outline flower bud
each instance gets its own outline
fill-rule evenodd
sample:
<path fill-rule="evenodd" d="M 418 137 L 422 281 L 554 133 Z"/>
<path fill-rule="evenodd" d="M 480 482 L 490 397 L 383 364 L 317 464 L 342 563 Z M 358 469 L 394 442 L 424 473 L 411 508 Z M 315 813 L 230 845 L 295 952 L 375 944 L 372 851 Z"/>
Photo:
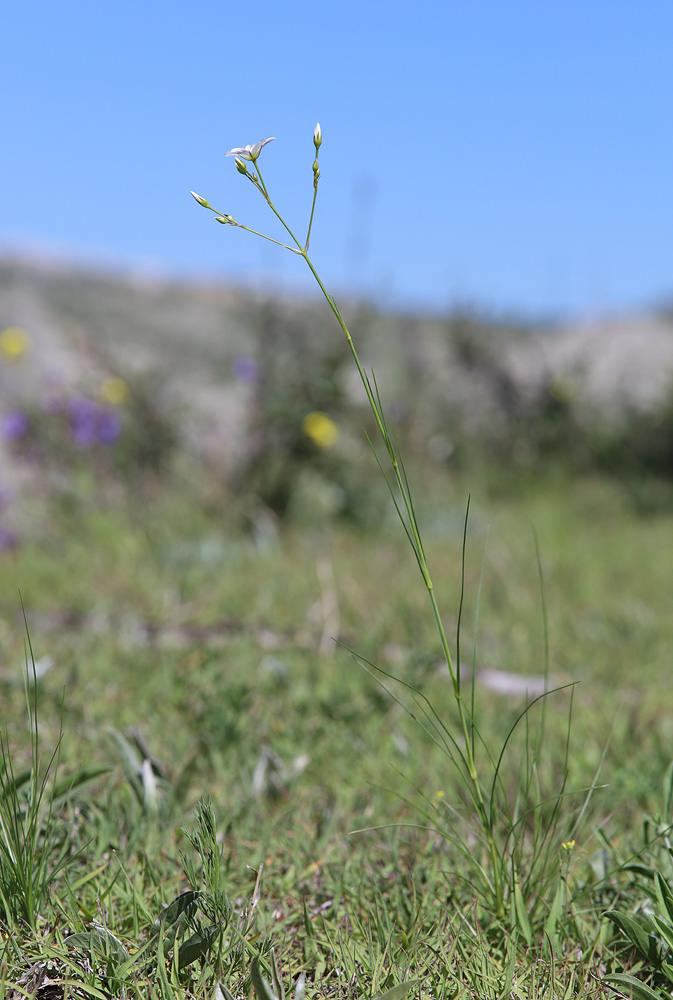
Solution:
<path fill-rule="evenodd" d="M 245 161 L 241 157 L 237 156 L 235 158 L 235 162 L 238 172 L 242 174 L 247 174 L 247 167 Z"/>
<path fill-rule="evenodd" d="M 319 149 L 322 142 L 322 137 L 321 128 L 319 123 L 317 123 L 314 130 L 313 140 L 316 150 Z"/>
<path fill-rule="evenodd" d="M 197 202 L 203 207 L 210 208 L 209 202 L 204 198 L 193 191 L 190 191 L 190 193 Z"/>
<path fill-rule="evenodd" d="M 215 220 L 221 224 L 226 225 L 228 224 L 233 225 L 237 225 L 236 221 L 232 216 L 223 214 L 216 216 Z"/>

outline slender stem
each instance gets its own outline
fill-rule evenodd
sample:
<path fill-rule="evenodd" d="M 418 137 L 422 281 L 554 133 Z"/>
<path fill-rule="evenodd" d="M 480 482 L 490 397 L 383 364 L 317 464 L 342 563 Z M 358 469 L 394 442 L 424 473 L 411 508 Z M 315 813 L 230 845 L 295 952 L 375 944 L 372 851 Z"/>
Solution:
<path fill-rule="evenodd" d="M 230 222 L 227 221 L 226 224 L 242 229 L 298 254 L 303 255 L 304 251 L 301 247 L 296 239 L 288 228 L 288 231 L 299 248 L 297 249 L 248 227 L 234 220 Z M 227 215 L 208 205 L 207 208 L 212 211 L 215 215 L 221 219 L 227 219 Z M 274 211 L 273 207 L 267 195 L 262 192 L 267 201 Z"/>
<path fill-rule="evenodd" d="M 374 395 L 348 328 L 333 298 L 328 293 L 306 251 L 303 256 L 346 338 L 393 469 L 394 476 L 401 494 L 408 519 L 408 527 L 429 597 L 443 653 L 450 675 L 464 739 L 467 770 L 485 833 L 493 869 L 497 911 L 499 916 L 504 916 L 504 905 L 501 860 L 498 854 L 493 831 L 493 825 L 484 798 L 475 763 L 472 736 L 473 723 L 461 694 L 459 675 L 454 664 L 435 593 L 408 487 L 401 473 L 393 443 L 388 432 L 380 405 Z"/>
<path fill-rule="evenodd" d="M 257 186 L 257 181 L 261 185 L 260 190 L 263 195 L 268 202 L 270 200 L 267 188 L 262 177 L 261 172 L 258 167 L 256 160 L 253 160 L 253 166 L 257 171 L 257 178 L 247 175 L 253 183 Z"/>
<path fill-rule="evenodd" d="M 278 219 L 289 234 L 292 239 L 301 253 L 305 253 L 304 249 L 299 241 L 275 207 L 272 202 L 265 185 L 262 177 L 261 172 L 255 163 L 260 184 L 261 184 L 261 192 L 265 198 L 269 206 Z"/>
<path fill-rule="evenodd" d="M 234 222 L 233 225 L 238 228 L 241 228 L 247 231 L 287 249 L 296 254 L 303 255 L 303 251 L 301 249 L 297 249 L 261 233 L 251 229 L 243 224 Z"/>
<path fill-rule="evenodd" d="M 312 204 L 309 222 L 306 239 L 305 246 L 304 248 L 306 252 L 308 251 L 310 238 L 316 202 L 317 196 L 318 187 L 317 183 L 314 183 L 314 191 Z"/>

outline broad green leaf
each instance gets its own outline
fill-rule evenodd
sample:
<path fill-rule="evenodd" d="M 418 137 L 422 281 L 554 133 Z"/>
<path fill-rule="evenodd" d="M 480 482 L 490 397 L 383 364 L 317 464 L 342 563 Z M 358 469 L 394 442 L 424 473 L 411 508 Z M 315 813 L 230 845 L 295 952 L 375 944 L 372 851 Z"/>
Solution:
<path fill-rule="evenodd" d="M 643 926 L 633 919 L 620 911 L 607 911 L 604 915 L 614 923 L 628 938 L 642 955 L 651 961 L 657 961 L 656 946 Z"/>
<path fill-rule="evenodd" d="M 658 900 L 668 917 L 670 921 L 673 921 L 673 895 L 668 884 L 657 870 L 654 877 L 655 889 Z"/>
<path fill-rule="evenodd" d="M 378 995 L 374 1000 L 403 1000 L 411 990 L 421 982 L 420 978 L 403 982 Z"/>
<path fill-rule="evenodd" d="M 642 875 L 648 879 L 653 879 L 655 872 L 655 870 L 649 866 L 634 862 L 635 863 L 628 863 L 620 866 L 619 870 L 624 871 L 631 872 Z"/>
<path fill-rule="evenodd" d="M 218 981 L 214 992 L 211 1000 L 234 1000 L 232 995 L 225 985 Z"/>
<path fill-rule="evenodd" d="M 628 991 L 630 996 L 636 1000 L 670 1000 L 670 996 L 663 992 L 658 992 L 638 980 L 634 977 L 626 974 L 613 974 L 608 976 L 604 976 L 602 981 L 609 984 L 614 983 L 622 990 Z"/>
<path fill-rule="evenodd" d="M 181 945 L 179 950 L 178 967 L 181 972 L 182 970 L 207 953 L 217 938 L 220 928 L 216 925 L 212 925 L 207 928 L 196 932 Z"/>
<path fill-rule="evenodd" d="M 171 902 L 160 919 L 164 931 L 163 936 L 163 945 L 166 953 L 172 948 L 179 931 L 189 917 L 196 912 L 199 902 L 200 892 L 193 890 L 189 890 L 177 897 Z"/>
<path fill-rule="evenodd" d="M 197 909 L 199 900 L 202 894 L 199 890 L 188 890 L 175 897 L 162 912 L 159 917 L 154 923 L 152 927 L 151 935 L 154 936 L 158 933 L 161 926 L 169 927 L 173 925 L 186 913 L 190 915 L 194 913 Z"/>
<path fill-rule="evenodd" d="M 305 987 L 306 977 L 305 973 L 301 973 L 297 981 L 294 996 L 294 1000 L 304 1000 L 305 992 Z"/>
<path fill-rule="evenodd" d="M 667 922 L 655 915 L 651 919 L 655 929 L 667 945 L 669 949 L 673 950 L 673 927 Z"/>
<path fill-rule="evenodd" d="M 97 928 L 89 932 L 73 934 L 66 939 L 66 943 L 71 947 L 81 950 L 89 951 L 113 960 L 117 964 L 125 962 L 129 959 L 129 953 L 121 941 L 106 928 L 102 929 Z"/>
<path fill-rule="evenodd" d="M 9 778 L 5 778 L 5 771 L 0 776 L 0 800 L 9 797 L 15 797 L 17 790 L 26 784 L 30 780 L 32 773 L 32 769 L 27 769 L 16 775 Z"/>
<path fill-rule="evenodd" d="M 63 779 L 57 782 L 53 789 L 52 798 L 55 801 L 68 796 L 74 789 L 79 787 L 88 782 L 93 780 L 102 775 L 110 772 L 112 768 L 108 766 L 100 766 L 80 769 L 73 775 Z"/>

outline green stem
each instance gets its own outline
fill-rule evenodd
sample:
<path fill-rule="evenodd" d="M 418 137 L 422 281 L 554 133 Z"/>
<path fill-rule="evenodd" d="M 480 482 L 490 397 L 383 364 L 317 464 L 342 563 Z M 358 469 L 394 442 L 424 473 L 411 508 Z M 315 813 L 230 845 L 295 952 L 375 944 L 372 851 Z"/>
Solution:
<path fill-rule="evenodd" d="M 240 223 L 234 222 L 232 225 L 254 234 L 284 248 L 285 248 L 299 255 L 303 255 L 303 251 L 290 246 L 266 235 L 258 232 Z"/>
<path fill-rule="evenodd" d="M 310 237 L 312 226 L 316 202 L 317 196 L 318 187 L 317 183 L 314 183 L 314 191 L 311 210 L 305 245 L 304 250 L 308 252 Z"/>
<path fill-rule="evenodd" d="M 461 694 L 459 674 L 454 665 L 425 555 L 419 528 L 412 504 L 407 485 L 401 473 L 394 446 L 386 426 L 379 402 L 374 395 L 348 328 L 334 300 L 328 293 L 306 251 L 303 256 L 346 338 L 393 469 L 396 482 L 402 496 L 415 551 L 430 601 L 443 653 L 450 675 L 465 745 L 465 757 L 469 779 L 473 789 L 479 814 L 487 839 L 494 877 L 497 913 L 500 917 L 504 917 L 504 905 L 501 866 L 494 838 L 492 825 L 478 777 L 471 738 L 472 723 Z"/>
<path fill-rule="evenodd" d="M 288 233 L 296 245 L 299 251 L 303 255 L 305 255 L 305 251 L 301 244 L 273 204 L 267 190 L 262 177 L 261 172 L 255 163 L 259 180 L 261 186 L 260 190 L 271 209 Z"/>

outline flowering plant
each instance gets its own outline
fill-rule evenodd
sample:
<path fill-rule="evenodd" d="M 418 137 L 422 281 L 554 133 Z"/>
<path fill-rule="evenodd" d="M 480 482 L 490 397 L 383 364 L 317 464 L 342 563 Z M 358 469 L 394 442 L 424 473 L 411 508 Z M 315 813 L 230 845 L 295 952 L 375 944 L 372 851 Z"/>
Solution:
<path fill-rule="evenodd" d="M 477 723 L 474 671 L 468 692 L 463 689 L 460 669 L 460 613 L 459 609 L 455 659 L 452 653 L 434 587 L 411 487 L 395 434 L 384 411 L 375 376 L 365 371 L 352 337 L 334 298 L 328 293 L 308 252 L 321 173 L 318 159 L 323 134 L 319 124 L 314 128 L 313 196 L 305 240 L 300 240 L 275 206 L 257 161 L 268 140 L 230 150 L 226 155 L 234 155 L 237 170 L 253 184 L 287 233 L 287 243 L 246 227 L 229 214 L 217 210 L 203 197 L 191 191 L 197 203 L 213 212 L 217 222 L 243 229 L 281 246 L 304 259 L 325 298 L 345 338 L 372 413 L 384 453 L 375 456 L 411 548 L 427 594 L 452 690 L 459 731 L 441 717 L 421 691 L 354 653 L 373 676 L 400 682 L 411 694 L 417 709 L 406 709 L 429 737 L 442 749 L 458 773 L 466 793 L 465 801 L 473 816 L 467 822 L 469 835 L 457 829 L 458 810 L 440 796 L 429 804 L 423 815 L 462 855 L 474 869 L 477 895 L 488 899 L 498 921 L 508 919 L 532 943 L 529 911 L 541 894 L 535 889 L 536 874 L 559 873 L 558 854 L 550 845 L 560 823 L 560 805 L 564 797 L 566 774 L 554 802 L 551 822 L 538 823 L 542 802 L 537 776 L 544 731 L 544 717 L 531 744 L 532 756 L 525 763 L 521 786 L 523 802 L 511 805 L 502 779 L 503 762 L 512 734 L 522 720 L 526 720 L 527 746 L 529 709 L 550 693 L 546 665 L 543 693 L 529 703 L 506 735 L 500 752 L 487 746 Z M 314 412 L 305 417 L 304 429 L 320 447 L 334 438 L 335 431 L 321 412 Z M 521 822 L 530 819 L 535 831 L 529 844 Z M 561 838 L 566 845 L 572 842 L 577 823 Z"/>

